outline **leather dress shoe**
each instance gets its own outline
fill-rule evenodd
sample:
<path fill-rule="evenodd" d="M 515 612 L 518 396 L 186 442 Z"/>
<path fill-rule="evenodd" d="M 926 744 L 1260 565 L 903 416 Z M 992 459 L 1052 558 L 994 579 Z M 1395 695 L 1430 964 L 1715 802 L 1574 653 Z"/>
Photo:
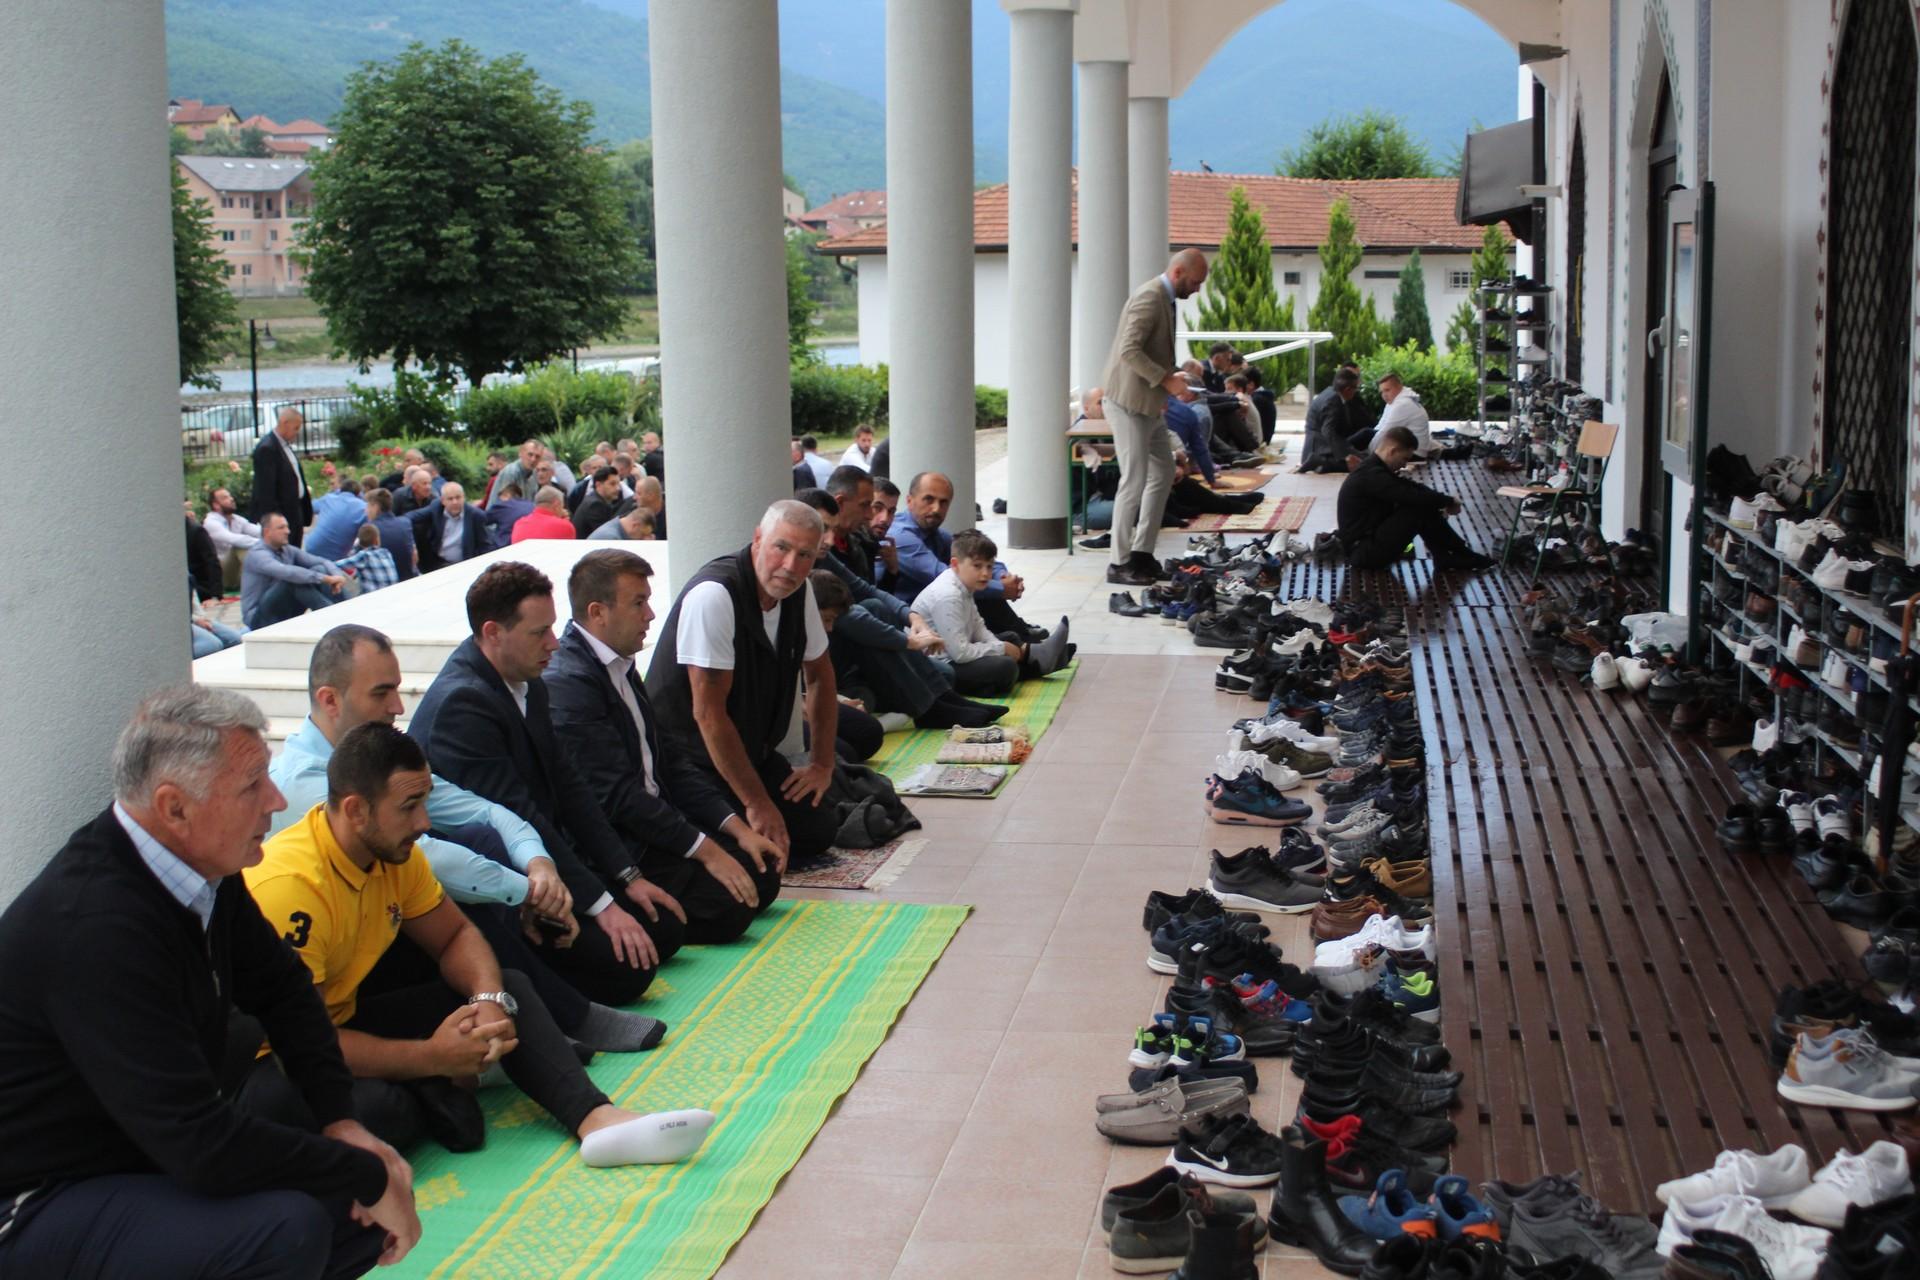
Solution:
<path fill-rule="evenodd" d="M 1756 829 L 1757 815 L 1753 805 L 1745 802 L 1737 802 L 1729 806 L 1726 816 L 1716 827 L 1716 835 L 1723 851 L 1731 854 L 1752 853 L 1756 847 Z"/>
<path fill-rule="evenodd" d="M 1323 1266 L 1344 1275 L 1359 1276 L 1375 1253 L 1376 1242 L 1352 1223 L 1340 1209 L 1329 1185 L 1326 1172 L 1327 1143 L 1310 1138 L 1294 1126 L 1282 1131 L 1282 1178 L 1274 1194 L 1269 1220 L 1269 1235 L 1274 1242 L 1310 1250 Z"/>
<path fill-rule="evenodd" d="M 1878 877 L 1867 871 L 1859 871 L 1839 886 L 1817 896 L 1821 905 L 1834 920 L 1868 930 L 1888 918 L 1893 912 L 1893 902 Z"/>

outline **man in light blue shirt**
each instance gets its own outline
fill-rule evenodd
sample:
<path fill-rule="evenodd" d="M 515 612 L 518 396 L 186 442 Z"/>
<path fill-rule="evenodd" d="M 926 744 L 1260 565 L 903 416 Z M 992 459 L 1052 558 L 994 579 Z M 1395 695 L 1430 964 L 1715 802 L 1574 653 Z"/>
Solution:
<path fill-rule="evenodd" d="M 451 840 L 429 836 L 416 842 L 443 887 L 486 936 L 504 967 L 522 970 L 538 990 L 560 1028 L 574 1039 L 597 1050 L 632 1052 L 653 1046 L 665 1030 L 659 1021 L 592 1003 L 540 960 L 540 947 L 528 947 L 525 934 L 544 935 L 547 945 L 568 946 L 579 931 L 572 898 L 535 828 L 511 811 L 435 776 L 426 809 L 434 831 L 468 830 L 500 844 L 511 867 Z M 404 709 L 399 695 L 400 669 L 389 639 L 374 629 L 350 624 L 332 629 L 315 645 L 309 668 L 310 715 L 287 740 L 269 773 L 287 800 L 287 808 L 272 817 L 273 834 L 301 820 L 328 796 L 327 768 L 336 740 L 369 720 L 392 725 Z"/>
<path fill-rule="evenodd" d="M 359 527 L 366 522 L 366 506 L 356 481 L 346 480 L 338 490 L 315 499 L 313 522 L 303 541 L 303 549 L 320 558 L 337 562 L 351 550 Z"/>
<path fill-rule="evenodd" d="M 272 512 L 262 520 L 261 541 L 248 552 L 243 564 L 241 599 L 242 616 L 247 627 L 256 630 L 342 600 L 346 579 L 336 565 L 290 544 L 290 529 L 284 516 Z"/>

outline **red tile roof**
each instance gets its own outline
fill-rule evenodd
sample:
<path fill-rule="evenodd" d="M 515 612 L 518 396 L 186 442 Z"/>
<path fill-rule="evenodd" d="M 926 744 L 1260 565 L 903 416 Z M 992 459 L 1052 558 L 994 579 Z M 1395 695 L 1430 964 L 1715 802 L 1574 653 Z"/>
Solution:
<path fill-rule="evenodd" d="M 278 127 L 277 132 L 283 135 L 290 134 L 306 134 L 327 135 L 331 132 L 328 126 L 304 117 Z"/>
<path fill-rule="evenodd" d="M 842 194 L 823 204 L 800 215 L 798 220 L 811 225 L 828 224 L 840 220 L 884 216 L 886 212 L 886 192 L 882 190 L 862 190 Z"/>
<path fill-rule="evenodd" d="M 1169 184 L 1170 246 L 1216 249 L 1227 228 L 1231 189 L 1242 187 L 1262 215 L 1270 244 L 1277 250 L 1313 251 L 1325 237 L 1329 209 L 1338 198 L 1347 197 L 1361 243 L 1373 249 L 1473 250 L 1481 243 L 1483 229 L 1455 221 L 1458 179 L 1318 180 L 1259 175 L 1173 172 Z M 974 205 L 976 252 L 1004 251 L 1007 243 L 1007 186 L 1002 184 L 976 191 Z M 839 254 L 885 253 L 886 239 L 884 223 L 827 241 L 819 248 Z"/>
<path fill-rule="evenodd" d="M 228 104 L 204 104 L 198 99 L 179 99 L 177 108 L 171 113 L 170 122 L 175 125 L 212 124 L 220 122 L 232 109 Z"/>
<path fill-rule="evenodd" d="M 257 129 L 266 134 L 272 134 L 280 131 L 281 126 L 277 125 L 271 118 L 263 114 L 257 114 L 243 119 L 240 124 L 241 129 Z"/>
<path fill-rule="evenodd" d="M 294 138 L 270 137 L 265 140 L 266 148 L 271 155 L 303 156 L 314 150 L 312 144 L 306 141 Z"/>

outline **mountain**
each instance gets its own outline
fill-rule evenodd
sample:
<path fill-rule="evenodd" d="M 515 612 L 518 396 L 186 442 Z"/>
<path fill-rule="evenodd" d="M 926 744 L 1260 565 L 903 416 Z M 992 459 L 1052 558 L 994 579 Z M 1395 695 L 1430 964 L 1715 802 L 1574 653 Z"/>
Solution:
<path fill-rule="evenodd" d="M 431 44 L 458 36 L 489 56 L 519 52 L 547 83 L 569 97 L 585 99 L 595 107 L 597 131 L 610 143 L 645 136 L 650 132 L 650 80 L 645 23 L 581 0 L 326 0 L 167 0 L 169 94 L 232 103 L 244 116 L 259 111 L 282 121 L 305 115 L 326 121 L 340 105 L 346 76 L 363 61 L 391 57 L 416 39 Z M 876 99 L 784 66 L 781 81 L 785 168 L 810 192 L 882 186 L 884 181 L 884 112 Z"/>
<path fill-rule="evenodd" d="M 1511 120 L 1517 99 L 1516 53 L 1478 17 L 1447 0 L 1287 0 L 1251 19 L 1213 58 L 1170 110 L 1170 142 L 1175 168 L 1198 169 L 1202 160 L 1221 171 L 1270 173 L 1279 154 L 1321 119 L 1374 106 L 1400 116 L 1440 163 L 1450 157 L 1470 128 Z M 885 0 L 779 0 L 782 66 L 884 104 Z M 1004 181 L 1008 130 L 1009 21 L 997 0 L 973 0 L 976 177 L 981 181 Z M 609 10 L 644 21 L 649 0 L 591 0 Z"/>

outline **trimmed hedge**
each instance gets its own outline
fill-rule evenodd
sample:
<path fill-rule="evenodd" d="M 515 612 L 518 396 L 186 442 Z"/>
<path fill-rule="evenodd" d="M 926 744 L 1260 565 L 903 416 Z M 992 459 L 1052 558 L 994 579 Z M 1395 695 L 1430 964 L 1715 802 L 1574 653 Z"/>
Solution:
<path fill-rule="evenodd" d="M 535 369 L 522 381 L 475 388 L 469 393 L 463 412 L 469 437 L 488 446 L 513 445 L 530 438 L 544 439 L 584 417 L 616 416 L 625 419 L 646 400 L 647 389 L 625 373 L 598 369 L 575 373 L 567 363 L 553 362 Z"/>
<path fill-rule="evenodd" d="M 791 371 L 790 403 L 793 435 L 848 436 L 860 425 L 872 425 L 884 420 L 883 409 L 887 393 L 885 372 L 861 367 L 809 366 L 795 365 Z"/>
<path fill-rule="evenodd" d="M 1478 417 L 1477 380 L 1471 352 L 1462 347 L 1442 356 L 1420 350 L 1413 343 L 1403 347 L 1383 347 L 1359 360 L 1362 382 L 1360 394 L 1376 411 L 1384 407 L 1376 385 L 1378 378 L 1388 372 L 1397 372 L 1408 386 L 1418 393 L 1430 420 L 1466 420 Z"/>
<path fill-rule="evenodd" d="M 975 393 L 975 430 L 1006 426 L 1008 411 L 1008 392 L 1004 389 L 976 384 Z"/>

